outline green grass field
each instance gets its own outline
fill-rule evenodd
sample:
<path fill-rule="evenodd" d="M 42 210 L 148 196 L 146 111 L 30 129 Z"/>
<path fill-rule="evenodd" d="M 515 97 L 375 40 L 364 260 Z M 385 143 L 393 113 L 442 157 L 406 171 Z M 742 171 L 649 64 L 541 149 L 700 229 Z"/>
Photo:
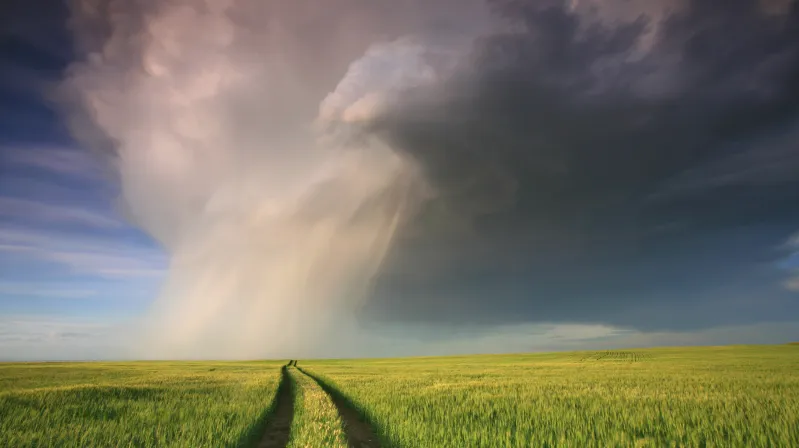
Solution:
<path fill-rule="evenodd" d="M 279 382 L 281 362 L 217 363 L 185 362 L 143 362 L 139 363 L 78 363 L 0 364 L 0 447 L 225 447 L 250 446 L 260 434 Z"/>
<path fill-rule="evenodd" d="M 731 447 L 799 446 L 799 345 L 696 348 L 674 348 L 538 354 L 361 360 L 299 361 L 300 368 L 319 377 L 359 410 L 374 427 L 384 447 L 505 447 L 662 446 Z M 283 362 L 204 363 L 200 362 L 143 363 L 90 363 L 0 364 L 0 447 L 243 447 L 256 446 L 271 412 Z M 288 447 L 346 447 L 341 420 L 329 397 L 315 382 L 295 368 L 287 368 L 294 385 L 295 403 Z"/>
<path fill-rule="evenodd" d="M 738 447 L 799 446 L 799 346 L 777 346 L 659 349 L 569 353 L 343 361 L 302 361 L 299 366 L 320 376 L 348 397 L 371 421 L 387 446 L 437 447 L 653 446 L 734 446 Z"/>
<path fill-rule="evenodd" d="M 294 385 L 295 403 L 294 419 L 292 423 L 289 447 L 294 448 L 317 447 L 346 448 L 347 444 L 342 426 L 337 410 L 328 395 L 321 389 L 317 383 L 294 368 L 289 368 L 289 374 Z"/>

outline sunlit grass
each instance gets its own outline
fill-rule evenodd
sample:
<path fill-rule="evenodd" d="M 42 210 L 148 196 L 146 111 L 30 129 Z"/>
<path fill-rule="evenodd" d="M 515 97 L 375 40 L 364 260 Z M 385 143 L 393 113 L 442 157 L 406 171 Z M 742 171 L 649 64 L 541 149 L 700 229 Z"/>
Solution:
<path fill-rule="evenodd" d="M 279 382 L 281 362 L 174 362 L 142 362 L 138 363 L 76 363 L 0 364 L 0 447 L 225 447 L 248 446 L 259 436 Z"/>
<path fill-rule="evenodd" d="M 292 423 L 289 448 L 314 448 L 318 447 L 347 448 L 347 443 L 337 410 L 329 397 L 320 387 L 317 383 L 294 368 L 288 368 L 289 374 L 294 384 L 295 404 L 295 411 Z"/>
<path fill-rule="evenodd" d="M 322 377 L 352 399 L 373 423 L 387 446 L 437 447 L 654 446 L 733 446 L 740 447 L 799 446 L 799 346 L 769 346 L 660 349 L 544 354 L 372 360 L 310 361 L 299 364 Z"/>
<path fill-rule="evenodd" d="M 373 422 L 386 447 L 662 446 L 799 446 L 799 345 L 631 350 L 539 354 L 367 360 L 311 361 L 299 363 L 339 389 Z M 205 363 L 201 362 L 89 363 L 0 364 L 0 446 L 17 447 L 219 447 L 252 446 L 261 433 L 279 381 L 280 362 Z M 294 368 L 288 368 L 297 394 L 290 446 L 295 447 L 343 447 L 347 445 L 336 408 L 317 384 Z"/>

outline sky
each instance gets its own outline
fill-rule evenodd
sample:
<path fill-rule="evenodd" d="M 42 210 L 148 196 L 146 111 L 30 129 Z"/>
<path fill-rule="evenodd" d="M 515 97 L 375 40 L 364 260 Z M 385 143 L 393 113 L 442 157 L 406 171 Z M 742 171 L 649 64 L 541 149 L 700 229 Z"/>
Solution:
<path fill-rule="evenodd" d="M 573 1 L 354 1 L 75 1 L 4 1 L 0 23 L 0 359 L 241 358 L 283 356 L 383 356 L 586 349 L 663 345 L 781 343 L 799 338 L 799 2 L 740 0 Z"/>
<path fill-rule="evenodd" d="M 105 333 L 111 325 L 142 311 L 157 293 L 167 262 L 164 252 L 146 235 L 123 219 L 117 208 L 118 190 L 101 161 L 85 150 L 70 136 L 54 106 L 50 94 L 66 68 L 72 53 L 66 26 L 67 6 L 57 2 L 8 2 L 3 5 L 0 45 L 0 205 L 0 358 L 45 359 L 75 356 L 82 357 L 109 356 L 101 353 L 107 342 Z"/>

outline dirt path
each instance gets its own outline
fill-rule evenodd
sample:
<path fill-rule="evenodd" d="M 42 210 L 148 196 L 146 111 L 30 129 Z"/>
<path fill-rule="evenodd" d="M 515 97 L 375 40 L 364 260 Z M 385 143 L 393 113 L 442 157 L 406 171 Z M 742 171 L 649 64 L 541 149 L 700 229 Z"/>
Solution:
<path fill-rule="evenodd" d="M 358 412 L 339 394 L 314 376 L 296 366 L 296 360 L 294 366 L 302 373 L 308 376 L 316 382 L 330 397 L 337 409 L 343 423 L 349 448 L 380 448 L 380 444 L 374 430 L 370 424 L 362 419 Z"/>
<path fill-rule="evenodd" d="M 281 381 L 278 392 L 275 411 L 270 417 L 263 436 L 257 446 L 259 448 L 284 448 L 288 445 L 291 425 L 294 413 L 294 400 L 291 383 L 287 373 L 287 369 L 284 365 L 281 372 Z"/>

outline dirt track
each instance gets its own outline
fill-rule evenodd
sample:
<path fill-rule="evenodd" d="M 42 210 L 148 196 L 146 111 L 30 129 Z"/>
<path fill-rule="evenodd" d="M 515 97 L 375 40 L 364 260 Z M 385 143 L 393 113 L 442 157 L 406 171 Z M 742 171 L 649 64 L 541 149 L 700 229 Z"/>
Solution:
<path fill-rule="evenodd" d="M 285 448 L 288 444 L 292 420 L 294 413 L 294 399 L 291 382 L 288 376 L 287 369 L 284 365 L 281 372 L 281 382 L 279 387 L 275 410 L 269 419 L 263 436 L 258 444 L 258 448 Z"/>
<path fill-rule="evenodd" d="M 320 386 L 331 398 L 338 411 L 342 421 L 347 438 L 349 448 L 380 448 L 380 444 L 373 428 L 369 423 L 361 419 L 360 415 L 342 396 L 312 375 L 296 366 L 296 361 L 294 366 L 301 372 L 316 381 Z"/>

